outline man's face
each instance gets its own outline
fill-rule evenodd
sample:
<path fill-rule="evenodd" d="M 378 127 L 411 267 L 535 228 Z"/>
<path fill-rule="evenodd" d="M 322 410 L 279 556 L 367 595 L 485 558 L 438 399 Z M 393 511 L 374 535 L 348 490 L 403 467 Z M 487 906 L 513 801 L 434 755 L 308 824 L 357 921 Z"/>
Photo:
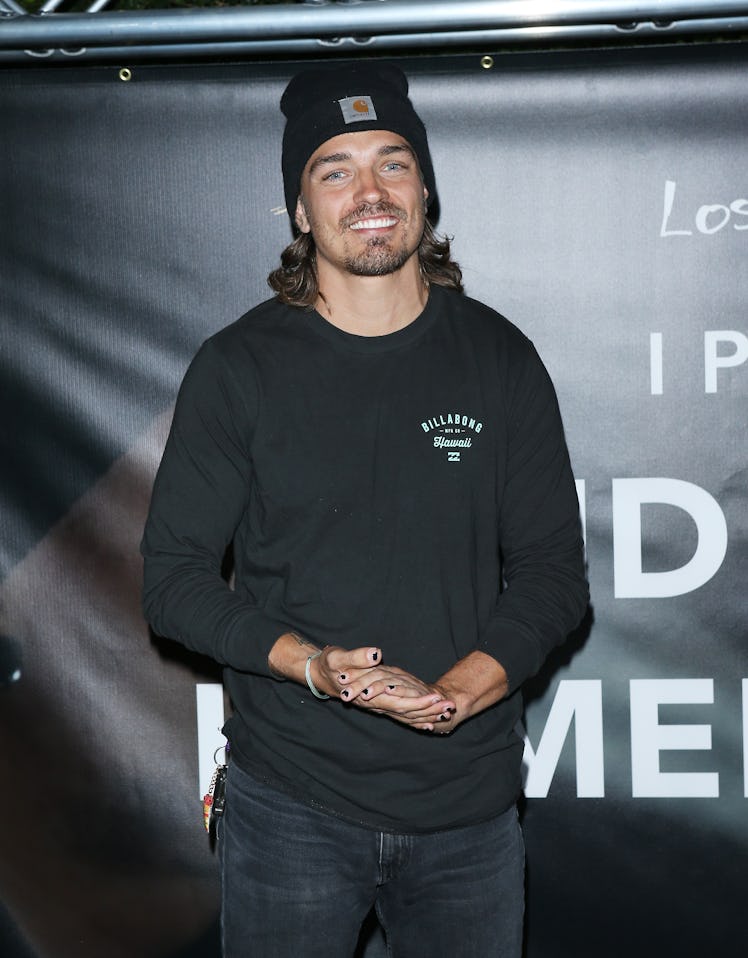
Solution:
<path fill-rule="evenodd" d="M 341 134 L 325 142 L 309 159 L 302 174 L 301 193 L 296 212 L 296 224 L 302 232 L 312 234 L 317 251 L 317 261 L 321 280 L 327 268 L 360 276 L 381 276 L 396 272 L 414 255 L 420 243 L 424 229 L 426 192 L 415 153 L 405 139 L 394 133 L 376 130 Z"/>

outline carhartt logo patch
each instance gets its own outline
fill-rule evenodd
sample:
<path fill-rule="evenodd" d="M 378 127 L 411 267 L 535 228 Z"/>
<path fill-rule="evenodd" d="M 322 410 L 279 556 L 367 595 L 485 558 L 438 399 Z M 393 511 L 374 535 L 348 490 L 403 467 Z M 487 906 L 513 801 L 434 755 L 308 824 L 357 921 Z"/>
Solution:
<path fill-rule="evenodd" d="M 348 97 L 338 101 L 341 109 L 344 121 L 347 124 L 363 121 L 372 120 L 377 120 L 377 115 L 371 97 L 365 96 Z"/>

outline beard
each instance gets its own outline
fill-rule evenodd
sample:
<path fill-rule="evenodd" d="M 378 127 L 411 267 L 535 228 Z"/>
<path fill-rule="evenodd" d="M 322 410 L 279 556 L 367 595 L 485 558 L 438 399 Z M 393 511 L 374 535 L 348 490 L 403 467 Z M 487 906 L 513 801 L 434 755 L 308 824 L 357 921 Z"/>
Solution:
<path fill-rule="evenodd" d="M 364 248 L 355 253 L 347 252 L 343 259 L 343 266 L 350 274 L 358 276 L 382 276 L 391 274 L 397 271 L 403 266 L 419 246 L 416 242 L 412 249 L 404 236 L 399 246 L 393 247 L 388 239 L 383 237 L 371 237 Z M 344 218 L 340 224 L 341 232 L 345 232 L 351 223 L 363 217 L 393 216 L 408 224 L 407 211 L 385 202 L 372 206 L 362 206 Z"/>
<path fill-rule="evenodd" d="M 353 275 L 360 276 L 381 276 L 388 275 L 397 271 L 407 262 L 413 251 L 409 250 L 404 244 L 397 248 L 391 247 L 387 240 L 380 238 L 373 238 L 368 241 L 365 249 L 355 254 L 349 254 L 344 260 L 343 264 L 346 270 Z"/>

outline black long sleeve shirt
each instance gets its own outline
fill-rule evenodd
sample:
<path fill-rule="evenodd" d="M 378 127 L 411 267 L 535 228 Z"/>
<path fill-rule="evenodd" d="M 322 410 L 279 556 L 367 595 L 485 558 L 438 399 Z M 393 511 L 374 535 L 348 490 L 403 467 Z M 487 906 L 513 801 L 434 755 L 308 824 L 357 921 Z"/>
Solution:
<path fill-rule="evenodd" d="M 423 314 L 402 330 L 383 337 L 354 337 L 329 324 L 318 314 L 267 301 L 204 343 L 184 379 L 154 492 L 142 548 L 145 561 L 144 608 L 154 629 L 222 662 L 235 711 L 226 728 L 235 760 L 253 774 L 331 813 L 387 831 L 431 831 L 484 820 L 508 808 L 519 792 L 522 744 L 514 729 L 522 707 L 518 689 L 581 619 L 587 600 L 577 500 L 554 389 L 531 343 L 503 317 L 469 298 L 434 286 Z M 266 658 L 277 637 L 292 628 L 320 645 L 381 646 L 384 659 L 432 682 L 472 650 L 482 650 L 501 662 L 509 677 L 510 695 L 445 737 L 422 733 L 334 699 L 318 701 L 304 687 L 272 678 Z M 233 540 L 235 589 L 221 578 L 222 559 Z"/>

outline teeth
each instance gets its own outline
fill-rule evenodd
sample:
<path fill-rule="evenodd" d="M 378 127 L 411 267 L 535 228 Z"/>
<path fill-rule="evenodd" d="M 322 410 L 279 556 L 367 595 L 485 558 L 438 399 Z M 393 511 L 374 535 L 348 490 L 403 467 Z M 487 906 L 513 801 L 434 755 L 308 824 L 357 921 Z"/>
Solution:
<path fill-rule="evenodd" d="M 363 220 L 355 222 L 349 227 L 353 230 L 372 229 L 382 228 L 392 226 L 398 222 L 397 218 L 387 217 Z"/>

